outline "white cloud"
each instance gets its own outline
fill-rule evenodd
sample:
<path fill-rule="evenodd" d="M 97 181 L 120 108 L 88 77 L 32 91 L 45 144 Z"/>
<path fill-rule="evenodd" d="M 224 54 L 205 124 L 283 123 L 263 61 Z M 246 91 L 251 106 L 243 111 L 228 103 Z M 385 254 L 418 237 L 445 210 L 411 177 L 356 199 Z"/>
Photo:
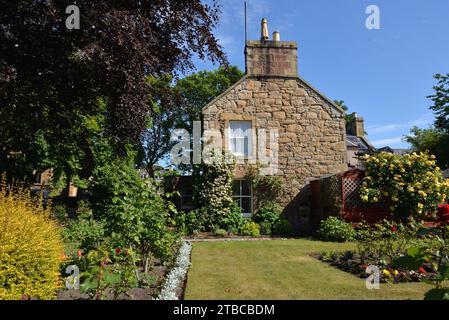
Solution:
<path fill-rule="evenodd" d="M 383 139 L 372 141 L 370 142 L 376 147 L 380 147 L 391 146 L 389 147 L 402 143 L 402 136 L 398 137 L 396 137 Z"/>
<path fill-rule="evenodd" d="M 408 122 L 400 124 L 397 123 L 393 124 L 382 125 L 368 126 L 366 131 L 370 134 L 379 134 L 396 131 L 410 128 L 414 126 L 416 126 L 429 125 L 433 120 L 432 116 L 433 117 L 431 113 L 428 113 L 415 120 Z"/>

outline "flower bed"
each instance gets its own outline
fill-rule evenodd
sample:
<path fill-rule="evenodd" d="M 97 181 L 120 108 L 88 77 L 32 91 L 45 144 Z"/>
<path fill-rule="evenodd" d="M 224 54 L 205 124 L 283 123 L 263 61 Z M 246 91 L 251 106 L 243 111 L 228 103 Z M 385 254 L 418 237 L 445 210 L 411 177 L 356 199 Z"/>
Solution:
<path fill-rule="evenodd" d="M 416 270 L 407 270 L 394 268 L 391 266 L 380 263 L 375 265 L 380 269 L 380 282 L 385 283 L 389 282 L 391 283 L 420 282 L 424 280 L 430 280 L 434 278 L 436 274 L 436 271 L 431 263 L 423 263 L 423 265 Z M 366 271 L 369 265 L 361 261 L 360 255 L 352 251 L 340 252 L 329 251 L 319 254 L 312 255 L 323 262 L 327 263 L 332 266 L 361 278 L 366 278 L 368 275 Z"/>

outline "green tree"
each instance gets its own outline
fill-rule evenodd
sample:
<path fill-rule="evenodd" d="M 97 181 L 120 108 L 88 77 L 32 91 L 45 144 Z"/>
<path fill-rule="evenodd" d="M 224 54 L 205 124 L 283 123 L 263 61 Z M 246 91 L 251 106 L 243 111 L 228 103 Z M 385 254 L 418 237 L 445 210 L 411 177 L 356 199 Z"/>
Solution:
<path fill-rule="evenodd" d="M 345 119 L 346 123 L 350 122 L 352 120 L 353 116 L 352 114 L 348 114 L 348 111 L 349 109 L 343 100 L 334 100 L 334 103 L 340 107 L 345 111 Z"/>
<path fill-rule="evenodd" d="M 445 169 L 449 166 L 449 135 L 442 130 L 434 127 L 430 127 L 426 129 L 422 129 L 415 126 L 411 130 L 411 135 L 404 136 L 404 140 L 412 145 L 413 150 L 417 152 L 428 152 L 435 155 L 437 163 L 440 168 Z"/>
<path fill-rule="evenodd" d="M 437 74 L 433 77 L 439 82 L 432 88 L 435 90 L 435 94 L 428 96 L 433 101 L 433 105 L 429 108 L 434 111 L 436 115 L 435 127 L 448 133 L 449 135 L 449 73 L 445 75 Z"/>
<path fill-rule="evenodd" d="M 141 139 L 141 143 L 142 165 L 150 176 L 154 178 L 154 176 L 158 162 L 168 158 L 170 151 L 176 142 L 171 140 L 171 135 L 176 126 L 176 123 L 181 115 L 182 110 L 177 107 L 180 102 L 180 96 L 178 90 L 173 87 L 172 78 L 169 74 L 159 78 L 150 77 L 146 80 L 150 83 L 151 87 L 156 88 L 155 93 L 151 98 L 151 102 L 153 110 L 153 114 L 148 128 L 144 132 Z"/>
<path fill-rule="evenodd" d="M 235 66 L 230 66 L 228 67 L 221 67 L 213 71 L 202 71 L 191 75 L 179 80 L 176 85 L 182 97 L 182 114 L 177 124 L 179 128 L 183 128 L 191 130 L 193 121 L 199 121 L 201 118 L 201 114 L 202 108 L 243 77 L 244 73 Z"/>

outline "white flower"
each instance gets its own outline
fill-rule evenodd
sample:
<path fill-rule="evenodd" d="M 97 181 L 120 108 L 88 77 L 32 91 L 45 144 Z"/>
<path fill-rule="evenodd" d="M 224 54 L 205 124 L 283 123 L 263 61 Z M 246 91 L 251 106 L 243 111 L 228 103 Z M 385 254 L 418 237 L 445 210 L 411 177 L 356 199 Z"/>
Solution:
<path fill-rule="evenodd" d="M 176 295 L 177 290 L 181 287 L 186 276 L 188 270 L 190 266 L 190 259 L 191 245 L 189 242 L 183 241 L 178 253 L 175 267 L 170 271 L 164 284 L 159 295 L 156 300 L 178 300 L 178 297 Z"/>

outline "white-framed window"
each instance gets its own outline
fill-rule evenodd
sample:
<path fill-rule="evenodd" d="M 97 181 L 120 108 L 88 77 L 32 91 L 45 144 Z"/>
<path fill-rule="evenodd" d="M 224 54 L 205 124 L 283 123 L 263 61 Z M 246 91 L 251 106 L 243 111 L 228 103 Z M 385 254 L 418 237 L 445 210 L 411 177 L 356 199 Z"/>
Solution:
<path fill-rule="evenodd" d="M 249 157 L 252 153 L 252 125 L 251 121 L 229 121 L 229 148 L 232 153 L 237 156 Z"/>
<path fill-rule="evenodd" d="M 233 198 L 235 202 L 239 205 L 242 210 L 242 216 L 248 218 L 252 217 L 253 198 L 252 193 L 252 189 L 250 181 L 246 180 L 233 180 Z"/>

